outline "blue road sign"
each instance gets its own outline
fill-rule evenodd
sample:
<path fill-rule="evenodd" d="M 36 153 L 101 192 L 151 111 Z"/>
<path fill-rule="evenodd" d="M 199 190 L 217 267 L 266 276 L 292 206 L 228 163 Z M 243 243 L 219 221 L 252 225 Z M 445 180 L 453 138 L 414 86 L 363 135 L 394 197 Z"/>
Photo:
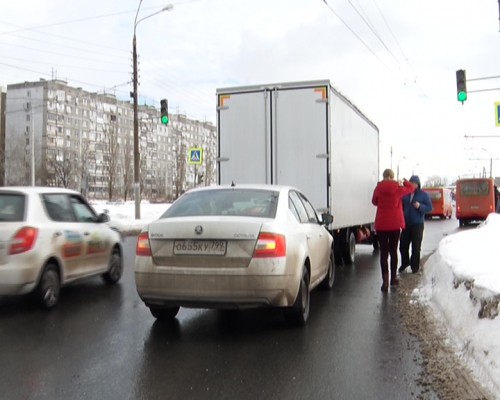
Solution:
<path fill-rule="evenodd" d="M 190 148 L 189 151 L 189 164 L 201 165 L 202 164 L 203 154 L 203 149 L 201 148 Z"/>
<path fill-rule="evenodd" d="M 500 126 L 500 102 L 495 102 L 495 122 L 496 126 Z"/>

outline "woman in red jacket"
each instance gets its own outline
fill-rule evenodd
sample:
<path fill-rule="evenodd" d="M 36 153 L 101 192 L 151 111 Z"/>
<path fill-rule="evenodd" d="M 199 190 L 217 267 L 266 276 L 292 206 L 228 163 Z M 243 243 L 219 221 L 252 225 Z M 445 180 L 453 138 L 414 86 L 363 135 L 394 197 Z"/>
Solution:
<path fill-rule="evenodd" d="M 398 282 L 397 274 L 398 256 L 398 245 L 401 229 L 404 229 L 405 223 L 401 201 L 404 196 L 415 191 L 414 186 L 408 181 L 404 179 L 402 184 L 394 180 L 394 172 L 390 169 L 386 169 L 383 173 L 383 180 L 379 182 L 374 190 L 372 198 L 372 202 L 377 208 L 375 223 L 375 229 L 380 247 L 380 261 L 383 283 L 381 289 L 384 293 L 388 291 L 389 282 L 388 259 L 390 253 L 391 277 L 390 282 L 391 286 L 397 286 Z"/>

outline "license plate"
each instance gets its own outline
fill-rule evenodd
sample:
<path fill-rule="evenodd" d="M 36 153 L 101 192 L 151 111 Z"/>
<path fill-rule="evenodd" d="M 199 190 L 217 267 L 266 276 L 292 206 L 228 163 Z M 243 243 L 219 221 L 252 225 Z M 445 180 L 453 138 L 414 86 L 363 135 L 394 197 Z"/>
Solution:
<path fill-rule="evenodd" d="M 227 242 L 222 240 L 174 240 L 174 246 L 173 251 L 175 255 L 226 255 Z"/>

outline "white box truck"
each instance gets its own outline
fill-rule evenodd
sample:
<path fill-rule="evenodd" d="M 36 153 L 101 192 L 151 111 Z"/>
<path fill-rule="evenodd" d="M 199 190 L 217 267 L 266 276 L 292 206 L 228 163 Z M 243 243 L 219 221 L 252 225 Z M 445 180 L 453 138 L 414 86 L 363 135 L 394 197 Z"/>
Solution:
<path fill-rule="evenodd" d="M 349 264 L 354 261 L 356 243 L 368 243 L 377 248 L 373 227 L 376 209 L 371 203 L 371 197 L 379 176 L 379 132 L 377 126 L 373 123 L 345 97 L 332 87 L 329 80 L 269 84 L 217 89 L 217 126 L 218 144 L 217 165 L 218 183 L 223 184 L 263 183 L 270 184 L 291 185 L 300 189 L 320 212 L 330 212 L 335 218 L 330 228 L 334 239 L 334 250 L 336 262 Z"/>

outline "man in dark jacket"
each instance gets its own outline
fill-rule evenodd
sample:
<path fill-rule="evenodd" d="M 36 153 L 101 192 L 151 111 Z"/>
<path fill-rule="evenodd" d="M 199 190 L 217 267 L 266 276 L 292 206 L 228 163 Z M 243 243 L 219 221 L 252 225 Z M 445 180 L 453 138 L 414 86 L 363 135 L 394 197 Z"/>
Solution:
<path fill-rule="evenodd" d="M 411 266 L 412 272 L 416 274 L 419 270 L 420 260 L 421 245 L 423 237 L 425 214 L 432 211 L 432 202 L 427 192 L 421 190 L 421 184 L 420 179 L 417 175 L 413 175 L 409 180 L 416 188 L 414 193 L 405 196 L 402 201 L 403 205 L 403 210 L 405 221 L 405 229 L 402 230 L 400 241 L 401 265 L 398 272 L 403 272 L 409 266 Z M 409 253 L 410 243 L 411 245 L 411 258 Z"/>

